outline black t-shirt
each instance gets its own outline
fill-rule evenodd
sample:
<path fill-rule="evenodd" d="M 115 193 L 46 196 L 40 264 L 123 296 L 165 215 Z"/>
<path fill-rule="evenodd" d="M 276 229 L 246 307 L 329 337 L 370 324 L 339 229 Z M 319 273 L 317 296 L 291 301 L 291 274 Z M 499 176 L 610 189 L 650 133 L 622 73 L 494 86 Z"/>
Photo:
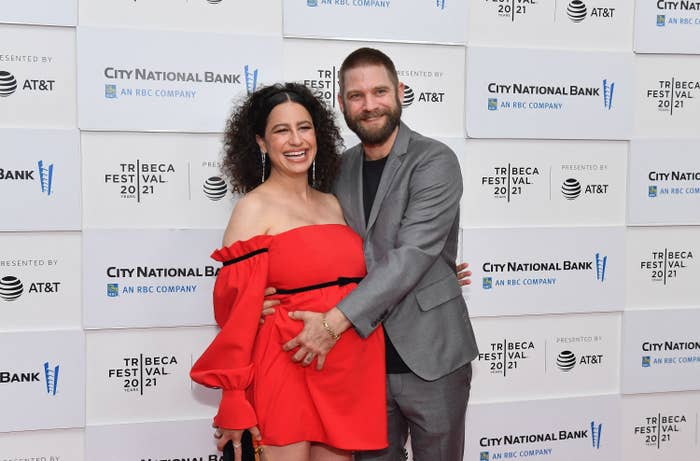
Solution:
<path fill-rule="evenodd" d="M 363 165 L 363 199 L 365 219 L 365 225 L 367 225 L 378 187 L 388 156 L 381 159 L 371 161 L 364 158 Z M 401 358 L 392 343 L 385 329 L 384 331 L 386 347 L 386 372 L 390 374 L 407 373 L 411 371 Z"/>

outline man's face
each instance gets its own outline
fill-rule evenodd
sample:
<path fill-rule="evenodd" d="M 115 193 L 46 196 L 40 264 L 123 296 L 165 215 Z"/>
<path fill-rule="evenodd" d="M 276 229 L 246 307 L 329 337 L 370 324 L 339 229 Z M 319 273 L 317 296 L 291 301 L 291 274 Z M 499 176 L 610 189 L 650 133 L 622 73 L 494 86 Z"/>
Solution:
<path fill-rule="evenodd" d="M 350 69 L 345 72 L 343 93 L 338 96 L 339 103 L 348 127 L 357 134 L 363 144 L 370 145 L 376 145 L 381 144 L 387 140 L 399 124 L 401 115 L 401 107 L 399 98 L 403 98 L 403 84 L 399 83 L 399 89 L 395 88 L 384 66 L 378 65 L 368 65 Z"/>

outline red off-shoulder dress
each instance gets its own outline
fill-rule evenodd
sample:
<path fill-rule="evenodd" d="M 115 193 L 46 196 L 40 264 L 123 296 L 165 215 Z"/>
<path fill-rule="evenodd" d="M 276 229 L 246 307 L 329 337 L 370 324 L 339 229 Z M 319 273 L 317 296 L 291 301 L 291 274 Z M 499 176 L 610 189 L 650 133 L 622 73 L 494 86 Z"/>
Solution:
<path fill-rule="evenodd" d="M 305 368 L 292 361 L 293 352 L 284 352 L 281 347 L 301 331 L 304 322 L 289 319 L 288 312 L 295 310 L 324 312 L 336 305 L 366 273 L 361 238 L 346 225 L 326 224 L 299 227 L 276 235 L 260 235 L 215 251 L 211 256 L 224 264 L 217 277 L 214 289 L 214 314 L 221 331 L 192 368 L 191 378 L 204 386 L 222 388 L 222 398 L 214 422 L 219 428 L 242 429 L 258 425 L 265 445 L 285 445 L 301 441 L 319 442 L 344 450 L 372 450 L 387 447 L 385 376 L 383 335 L 380 327 L 364 340 L 351 328 L 345 331 L 328 355 L 323 371 L 315 370 L 315 364 Z M 277 287 L 280 304 L 273 315 L 266 317 L 263 325 L 258 327 L 266 286 Z"/>

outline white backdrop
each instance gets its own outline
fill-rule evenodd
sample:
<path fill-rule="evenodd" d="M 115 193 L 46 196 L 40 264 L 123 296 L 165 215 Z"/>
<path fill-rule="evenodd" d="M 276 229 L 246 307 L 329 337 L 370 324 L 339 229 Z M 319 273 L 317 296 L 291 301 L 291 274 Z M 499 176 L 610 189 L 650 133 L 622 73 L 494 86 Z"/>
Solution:
<path fill-rule="evenodd" d="M 304 82 L 335 110 L 347 143 L 354 142 L 336 106 L 338 70 L 344 56 L 359 46 L 374 46 L 390 54 L 407 89 L 403 102 L 403 119 L 414 129 L 447 143 L 458 155 L 464 179 L 459 259 L 470 262 L 475 275 L 463 294 L 469 305 L 481 353 L 475 362 L 464 459 L 490 461 L 511 457 L 545 460 L 651 461 L 700 458 L 700 345 L 698 336 L 700 253 L 700 136 L 700 12 L 696 2 L 635 0 L 468 0 L 265 0 L 250 2 L 227 0 L 30 0 L 19 2 L 0 0 L 0 351 L 0 460 L 39 459 L 58 461 L 201 458 L 216 459 L 210 424 L 219 395 L 191 383 L 186 372 L 215 332 L 209 298 L 216 266 L 211 259 L 235 201 L 220 175 L 221 132 L 233 104 L 259 86 L 284 79 Z"/>

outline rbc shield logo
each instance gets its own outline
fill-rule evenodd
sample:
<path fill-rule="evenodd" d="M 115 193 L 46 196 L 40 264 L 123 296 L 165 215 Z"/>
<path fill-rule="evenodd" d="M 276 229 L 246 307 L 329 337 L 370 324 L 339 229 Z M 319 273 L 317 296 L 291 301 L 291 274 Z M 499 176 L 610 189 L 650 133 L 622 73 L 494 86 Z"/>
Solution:
<path fill-rule="evenodd" d="M 664 27 L 666 23 L 666 20 L 665 15 L 657 15 L 656 19 L 656 23 L 657 27 Z"/>
<path fill-rule="evenodd" d="M 597 425 L 596 425 L 594 421 L 591 421 L 591 436 L 592 446 L 597 449 L 600 449 L 601 436 L 602 430 L 602 423 Z"/>
<path fill-rule="evenodd" d="M 436 0 L 436 7 L 442 10 L 446 9 L 445 8 L 445 1 L 447 0 Z"/>
<path fill-rule="evenodd" d="M 105 84 L 105 98 L 110 99 L 116 99 L 117 97 L 117 88 L 115 84 Z"/>
<path fill-rule="evenodd" d="M 492 288 L 492 277 L 483 277 L 482 281 L 482 285 L 483 289 L 487 290 Z"/>
<path fill-rule="evenodd" d="M 651 357 L 649 356 L 642 356 L 642 367 L 645 368 L 650 367 L 651 365 Z"/>
<path fill-rule="evenodd" d="M 480 454 L 479 461 L 489 461 L 489 452 L 480 452 Z"/>
<path fill-rule="evenodd" d="M 310 7 L 314 7 L 318 6 L 318 1 L 316 0 L 307 0 L 307 6 Z"/>
<path fill-rule="evenodd" d="M 256 91 L 257 87 L 258 79 L 258 69 L 252 69 L 246 64 L 244 70 L 245 77 L 247 94 L 251 94 Z"/>
<path fill-rule="evenodd" d="M 648 197 L 653 198 L 657 196 L 658 190 L 656 185 L 650 185 L 648 188 Z"/>
<path fill-rule="evenodd" d="M 613 100 L 615 83 L 610 81 L 609 83 L 607 79 L 603 79 L 603 91 L 604 107 L 609 110 L 611 110 L 613 105 Z"/>
<path fill-rule="evenodd" d="M 59 364 L 52 368 L 50 367 L 48 362 L 44 362 L 44 369 L 46 384 L 47 393 L 50 395 L 56 395 L 58 382 L 59 370 Z"/>
<path fill-rule="evenodd" d="M 605 279 L 607 260 L 607 256 L 601 256 L 600 253 L 596 253 L 595 257 L 596 271 L 596 279 L 603 283 Z"/>
<path fill-rule="evenodd" d="M 498 109 L 498 99 L 496 98 L 489 98 L 488 101 L 488 110 L 490 111 L 494 111 Z"/>
<path fill-rule="evenodd" d="M 109 283 L 111 284 L 107 284 L 107 296 L 110 297 L 117 297 L 119 294 L 119 287 L 117 283 Z"/>
<path fill-rule="evenodd" d="M 45 165 L 41 159 L 38 163 L 38 169 L 40 181 L 41 188 L 41 192 L 49 196 L 52 194 L 53 188 L 53 170 L 54 164 Z"/>

